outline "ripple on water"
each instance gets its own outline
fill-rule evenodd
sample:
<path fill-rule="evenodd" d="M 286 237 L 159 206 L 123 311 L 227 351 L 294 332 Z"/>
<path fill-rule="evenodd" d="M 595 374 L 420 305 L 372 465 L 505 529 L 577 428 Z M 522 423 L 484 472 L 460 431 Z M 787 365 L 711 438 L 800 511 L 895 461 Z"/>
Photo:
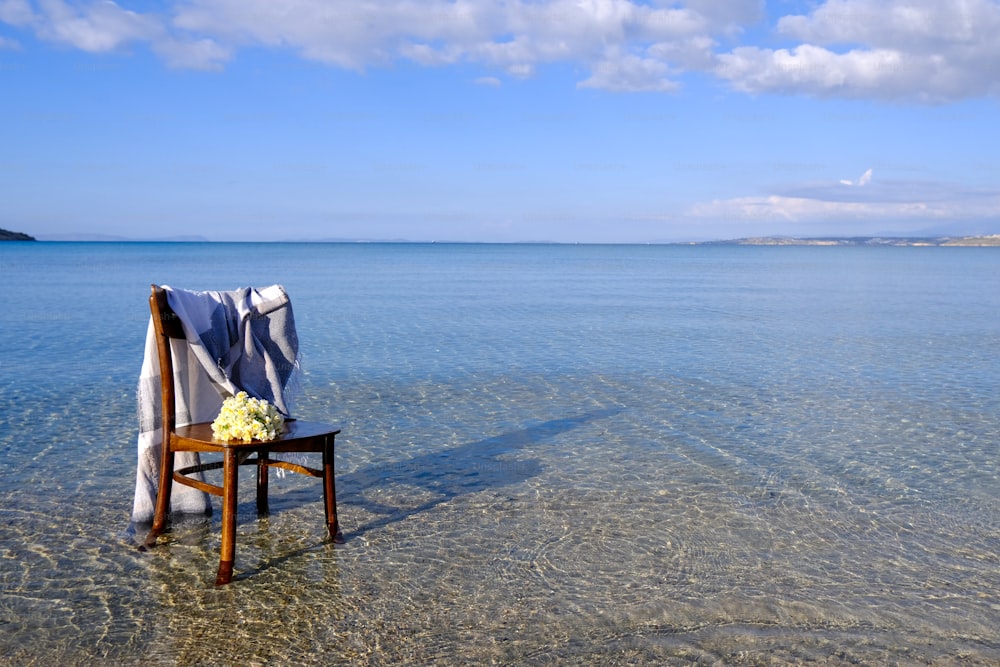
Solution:
<path fill-rule="evenodd" d="M 12 663 L 108 664 L 796 664 L 1000 664 L 1000 600 L 997 373 L 989 362 L 997 345 L 995 256 L 936 254 L 914 271 L 909 254 L 741 251 L 656 248 L 271 247 L 265 270 L 231 245 L 222 261 L 215 246 L 193 262 L 179 251 L 135 247 L 92 250 L 108 261 L 118 253 L 141 253 L 130 281 L 91 287 L 79 311 L 66 309 L 52 280 L 80 287 L 80 277 L 58 261 L 40 269 L 28 261 L 16 297 L 25 338 L 7 340 L 0 372 L 0 654 Z M 160 272 L 204 284 L 276 272 L 287 275 L 307 349 L 300 417 L 338 421 L 338 494 L 347 545 L 326 545 L 317 485 L 292 477 L 272 482 L 272 515 L 257 518 L 250 488 L 241 493 L 236 581 L 221 590 L 212 585 L 218 554 L 218 518 L 177 524 L 158 548 L 142 555 L 120 533 L 127 521 L 134 477 L 134 387 L 145 324 L 148 255 Z M 48 335 L 53 321 L 76 325 L 85 354 Z M 110 340 L 104 329 L 117 312 L 122 329 Z"/>

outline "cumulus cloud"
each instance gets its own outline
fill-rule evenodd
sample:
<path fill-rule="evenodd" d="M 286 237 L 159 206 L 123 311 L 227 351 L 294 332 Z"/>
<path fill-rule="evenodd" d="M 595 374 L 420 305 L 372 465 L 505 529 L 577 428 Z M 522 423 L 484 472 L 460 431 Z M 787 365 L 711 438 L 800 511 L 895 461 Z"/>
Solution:
<path fill-rule="evenodd" d="M 34 6 L 23 0 L 1 0 L 0 5 L 0 21 L 16 26 L 29 27 L 42 39 L 67 45 L 91 53 L 105 53 L 125 50 L 131 45 L 139 44 L 148 45 L 171 66 L 200 69 L 217 67 L 229 57 L 229 51 L 209 38 L 193 38 L 188 35 L 177 35 L 172 32 L 162 16 L 141 13 L 127 9 L 109 0 L 81 3 L 72 3 L 61 0 L 41 0 Z"/>
<path fill-rule="evenodd" d="M 126 10 L 110 1 L 93 3 L 84 7 L 75 7 L 59 0 L 46 0 L 40 5 L 44 8 L 45 20 L 39 23 L 38 33 L 44 38 L 64 43 L 88 52 L 104 52 L 116 50 L 126 43 L 153 40 L 162 33 L 158 18 Z"/>
<path fill-rule="evenodd" d="M 839 54 L 822 47 L 806 44 L 794 48 L 773 50 L 750 46 L 736 48 L 732 52 L 718 56 L 716 74 L 730 82 L 735 89 L 751 93 L 775 92 L 780 93 L 800 93 L 823 97 L 837 96 L 854 98 L 892 96 L 903 96 L 909 91 L 917 90 L 926 67 L 893 50 L 852 50 Z"/>
<path fill-rule="evenodd" d="M 22 26 L 31 24 L 35 19 L 35 14 L 31 6 L 27 0 L 0 0 L 0 21 L 15 26 Z"/>
<path fill-rule="evenodd" d="M 401 60 L 437 67 L 470 62 L 485 67 L 484 77 L 500 73 L 521 78 L 534 75 L 538 68 L 552 63 L 570 63 L 590 70 L 580 85 L 622 91 L 670 91 L 677 87 L 675 76 L 692 67 L 710 67 L 715 34 L 732 30 L 735 20 L 749 15 L 759 0 L 692 1 L 689 7 L 651 5 L 631 0 L 429 0 L 420 3 L 404 0 L 359 3 L 347 0 L 182 0 L 169 4 L 167 10 L 127 9 L 110 0 L 0 0 L 0 22 L 33 30 L 39 37 L 91 52 L 119 51 L 132 44 L 146 44 L 174 67 L 218 67 L 242 48 L 262 47 L 291 50 L 304 58 L 343 68 L 358 70 L 389 65 Z"/>
<path fill-rule="evenodd" d="M 678 86 L 677 82 L 671 79 L 669 66 L 658 59 L 627 54 L 614 53 L 594 65 L 590 77 L 577 85 L 581 87 L 596 88 L 620 92 L 633 92 L 644 91 L 667 92 L 675 90 Z"/>
<path fill-rule="evenodd" d="M 988 0 L 959 0 L 947 3 L 929 1 L 899 0 L 827 0 L 808 15 L 793 15 L 782 17 L 778 23 L 778 30 L 792 37 L 821 44 L 865 43 L 904 51 L 949 50 L 960 44 L 976 45 L 992 39 L 1000 25 L 1000 9 L 995 2 Z"/>
<path fill-rule="evenodd" d="M 91 52 L 122 51 L 133 45 L 146 45 L 173 67 L 220 68 L 243 48 L 283 49 L 330 66 L 358 70 L 410 61 L 430 68 L 471 63 L 483 67 L 482 77 L 529 77 L 548 64 L 567 63 L 586 71 L 577 85 L 621 92 L 677 90 L 691 73 L 719 78 L 737 91 L 910 101 L 932 103 L 1000 93 L 1000 39 L 1000 1 L 978 0 L 944 3 L 937 0 L 827 0 L 816 3 L 809 13 L 767 16 L 763 0 L 685 0 L 649 3 L 638 0 L 391 0 L 360 3 L 350 0 L 171 0 L 155 5 L 133 4 L 131 10 L 109 0 L 0 0 L 0 22 L 33 32 L 41 38 Z M 786 42 L 780 49 L 760 44 L 769 34 Z"/>
<path fill-rule="evenodd" d="M 780 35 L 802 43 L 782 50 L 742 45 L 718 56 L 717 75 L 731 83 L 737 90 L 754 93 L 793 93 L 827 97 L 866 98 L 935 103 L 1000 93 L 1000 82 L 994 74 L 1000 67 L 1000 45 L 995 37 L 1000 26 L 1000 3 L 988 0 L 966 0 L 949 4 L 930 0 L 826 0 L 809 15 L 791 15 L 780 18 L 775 29 Z"/>

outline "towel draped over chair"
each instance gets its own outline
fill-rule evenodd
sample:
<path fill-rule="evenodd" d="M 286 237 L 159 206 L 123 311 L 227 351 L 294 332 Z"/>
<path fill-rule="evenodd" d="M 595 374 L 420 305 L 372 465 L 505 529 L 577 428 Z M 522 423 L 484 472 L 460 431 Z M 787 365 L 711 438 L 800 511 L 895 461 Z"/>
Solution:
<path fill-rule="evenodd" d="M 183 327 L 186 340 L 170 340 L 175 373 L 177 426 L 211 421 L 216 418 L 225 398 L 244 390 L 251 396 L 269 401 L 286 417 L 290 417 L 290 405 L 298 369 L 298 343 L 290 300 L 281 285 L 274 285 L 263 289 L 245 288 L 229 291 L 189 291 L 164 287 L 170 305 Z M 138 461 L 135 493 L 131 521 L 139 524 L 152 522 L 160 474 L 162 436 L 160 371 L 154 327 L 150 319 L 138 387 Z M 176 513 L 209 513 L 212 507 L 207 493 L 188 486 L 174 485 L 170 510 Z M 199 464 L 198 452 L 177 452 L 174 469 Z"/>

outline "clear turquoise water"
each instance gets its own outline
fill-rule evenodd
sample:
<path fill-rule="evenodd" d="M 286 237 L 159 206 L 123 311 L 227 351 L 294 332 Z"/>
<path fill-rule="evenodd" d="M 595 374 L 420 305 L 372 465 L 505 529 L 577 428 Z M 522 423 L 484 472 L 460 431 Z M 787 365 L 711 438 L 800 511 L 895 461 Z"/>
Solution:
<path fill-rule="evenodd" d="M 1000 256 L 996 249 L 607 246 L 140 244 L 1 243 L 0 370 L 0 662 L 17 664 L 368 664 L 998 664 L 1000 657 Z M 135 474 L 135 396 L 151 281 L 200 290 L 283 283 L 293 298 L 306 368 L 298 416 L 338 423 L 338 496 L 347 545 L 325 545 L 319 489 L 311 481 L 288 478 L 272 482 L 272 515 L 257 519 L 249 484 L 242 494 L 235 583 L 215 590 L 219 518 L 177 524 L 165 546 L 139 554 L 126 534 Z"/>

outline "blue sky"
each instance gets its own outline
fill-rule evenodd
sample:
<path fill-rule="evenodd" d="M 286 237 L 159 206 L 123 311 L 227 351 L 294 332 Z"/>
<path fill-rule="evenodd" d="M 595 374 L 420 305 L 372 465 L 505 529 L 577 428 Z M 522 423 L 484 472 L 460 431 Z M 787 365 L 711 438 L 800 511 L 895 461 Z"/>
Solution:
<path fill-rule="evenodd" d="M 821 1 L 694 0 L 671 2 L 528 0 L 439 1 L 201 0 L 146 2 L 0 0 L 0 226 L 48 239 L 86 234 L 142 238 L 198 236 L 213 240 L 396 239 L 454 241 L 662 242 L 765 236 L 1000 234 L 1000 1 L 832 0 Z"/>

